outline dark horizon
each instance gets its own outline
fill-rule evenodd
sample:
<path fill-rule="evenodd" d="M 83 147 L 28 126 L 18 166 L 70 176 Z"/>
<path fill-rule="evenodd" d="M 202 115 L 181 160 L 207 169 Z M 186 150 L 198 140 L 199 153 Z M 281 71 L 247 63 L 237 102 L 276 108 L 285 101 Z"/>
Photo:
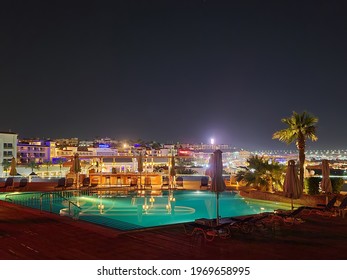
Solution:
<path fill-rule="evenodd" d="M 254 1 L 212 1 L 206 0 L 176 1 L 163 0 L 105 1 L 86 1 L 20 1 L 3 3 L 0 15 L 2 44 L 0 44 L 0 90 L 2 94 L 1 131 L 10 129 L 23 137 L 38 137 L 91 139 L 98 136 L 120 139 L 141 139 L 160 142 L 207 143 L 213 137 L 217 144 L 226 144 L 251 150 L 264 149 L 295 149 L 295 144 L 289 146 L 271 138 L 274 132 L 284 128 L 281 119 L 290 116 L 294 110 L 299 113 L 306 111 L 318 117 L 317 142 L 307 142 L 307 149 L 345 149 L 347 141 L 347 132 L 340 126 L 346 121 L 345 108 L 347 81 L 347 3 L 343 1 Z"/>

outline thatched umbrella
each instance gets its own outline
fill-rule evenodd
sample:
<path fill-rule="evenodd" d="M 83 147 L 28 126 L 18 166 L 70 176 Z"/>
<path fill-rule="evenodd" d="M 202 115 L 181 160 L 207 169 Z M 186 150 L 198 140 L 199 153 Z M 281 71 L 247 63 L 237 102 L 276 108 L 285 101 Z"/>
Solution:
<path fill-rule="evenodd" d="M 11 161 L 11 163 L 9 175 L 11 176 L 15 176 L 17 175 L 16 164 L 17 166 L 15 158 L 13 157 Z"/>

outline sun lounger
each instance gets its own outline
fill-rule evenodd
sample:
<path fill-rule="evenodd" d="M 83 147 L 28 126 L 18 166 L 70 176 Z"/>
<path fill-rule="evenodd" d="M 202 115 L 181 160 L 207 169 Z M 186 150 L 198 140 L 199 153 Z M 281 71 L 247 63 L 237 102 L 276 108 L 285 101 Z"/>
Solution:
<path fill-rule="evenodd" d="M 145 190 L 148 189 L 152 189 L 151 178 L 149 177 L 145 177 L 144 185 L 143 186 Z"/>
<path fill-rule="evenodd" d="M 213 241 L 215 237 L 219 237 L 223 239 L 229 238 L 230 234 L 229 225 L 232 221 L 228 219 L 221 219 L 217 225 L 216 219 L 198 219 L 191 223 L 183 224 L 185 233 L 194 238 L 194 239 L 202 237 L 204 240 L 209 241 Z"/>
<path fill-rule="evenodd" d="M 162 178 L 162 182 L 161 189 L 169 189 L 170 187 L 170 182 L 169 177 L 166 176 Z"/>
<path fill-rule="evenodd" d="M 216 236 L 223 239 L 230 238 L 233 232 L 238 231 L 245 233 L 250 233 L 257 229 L 266 229 L 262 223 L 262 219 L 263 220 L 273 213 L 260 213 L 262 214 L 253 215 L 242 218 L 236 218 L 232 217 L 219 219 L 219 223 L 217 225 L 216 219 L 198 219 L 193 223 L 185 224 L 185 232 L 189 235 L 193 236 L 195 235 L 199 235 L 203 236 L 206 241 L 212 241 Z"/>
<path fill-rule="evenodd" d="M 0 186 L 0 189 L 3 189 L 3 191 L 7 191 L 11 189 L 12 188 L 13 188 L 14 181 L 13 177 L 8 177 L 6 180 L 4 185 L 2 186 Z"/>
<path fill-rule="evenodd" d="M 342 200 L 340 204 L 337 208 L 337 209 L 339 216 L 342 216 L 344 218 L 347 211 L 347 196 L 345 196 L 343 200 Z"/>
<path fill-rule="evenodd" d="M 132 177 L 130 183 L 130 187 L 134 187 L 137 188 L 138 186 L 138 178 L 136 177 Z"/>
<path fill-rule="evenodd" d="M 184 182 L 183 177 L 180 176 L 176 178 L 176 188 L 181 188 L 181 190 L 184 186 Z"/>
<path fill-rule="evenodd" d="M 336 214 L 337 209 L 335 206 L 335 204 L 337 200 L 337 196 L 336 195 L 326 204 L 328 205 L 322 205 L 318 204 L 317 207 L 304 206 L 305 210 L 307 210 L 303 213 L 306 215 L 317 214 L 325 216 L 331 216 L 335 214 Z"/>
<path fill-rule="evenodd" d="M 53 188 L 58 189 L 64 190 L 63 189 L 65 188 L 66 178 L 60 178 L 58 181 L 57 185 Z"/>
<path fill-rule="evenodd" d="M 90 178 L 89 177 L 85 177 L 82 182 L 81 188 L 89 188 L 90 186 Z"/>
<path fill-rule="evenodd" d="M 201 178 L 200 190 L 201 189 L 208 189 L 210 188 L 209 183 L 209 177 L 205 176 Z"/>
<path fill-rule="evenodd" d="M 290 225 L 299 224 L 303 222 L 304 221 L 300 218 L 304 215 L 304 211 L 308 208 L 306 206 L 302 206 L 294 210 L 283 210 L 279 209 L 274 211 L 273 215 L 269 216 L 269 219 L 265 222 L 268 223 L 272 223 L 272 227 L 276 224 L 281 225 Z"/>
<path fill-rule="evenodd" d="M 93 178 L 91 182 L 91 187 L 94 188 L 98 186 L 99 185 L 99 181 L 98 178 Z"/>
<path fill-rule="evenodd" d="M 26 178 L 22 178 L 17 186 L 14 186 L 14 190 L 15 189 L 19 191 L 25 191 L 28 183 L 28 179 Z"/>
<path fill-rule="evenodd" d="M 328 203 L 326 206 L 322 207 L 305 207 L 310 211 L 309 214 L 313 213 L 325 216 L 340 215 L 340 216 L 345 213 L 342 212 L 345 212 L 347 208 L 347 196 L 345 196 L 338 206 L 335 206 L 337 200 L 337 196 L 334 196 Z"/>
<path fill-rule="evenodd" d="M 263 222 L 269 218 L 274 213 L 270 212 L 265 212 L 258 214 L 249 216 L 242 218 L 231 218 L 231 221 L 229 225 L 230 232 L 239 231 L 246 234 L 251 233 L 256 229 L 263 231 L 267 228 Z"/>
<path fill-rule="evenodd" d="M 66 187 L 63 189 L 67 190 L 65 189 L 74 189 L 75 187 L 74 183 L 74 179 L 72 178 L 67 178 L 65 186 Z"/>

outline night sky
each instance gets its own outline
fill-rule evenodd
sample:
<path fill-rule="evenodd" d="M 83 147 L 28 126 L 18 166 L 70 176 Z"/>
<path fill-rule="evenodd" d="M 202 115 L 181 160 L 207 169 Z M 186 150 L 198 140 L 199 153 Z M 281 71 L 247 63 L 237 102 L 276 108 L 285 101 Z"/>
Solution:
<path fill-rule="evenodd" d="M 292 0 L 284 1 L 220 0 L 96 1 L 0 1 L 0 90 L 1 94 L 0 131 L 12 131 L 19 134 L 19 138 L 37 137 L 93 139 L 99 137 L 152 140 L 164 143 L 188 142 L 193 143 L 208 143 L 212 136 L 217 142 L 248 149 L 285 149 L 296 148 L 272 139 L 272 133 L 285 127 L 280 120 L 291 115 L 293 111 L 301 113 L 305 110 L 319 118 L 317 130 L 318 143 L 308 142 L 308 149 L 347 148 L 347 130 L 345 124 L 347 120 L 347 1 Z"/>

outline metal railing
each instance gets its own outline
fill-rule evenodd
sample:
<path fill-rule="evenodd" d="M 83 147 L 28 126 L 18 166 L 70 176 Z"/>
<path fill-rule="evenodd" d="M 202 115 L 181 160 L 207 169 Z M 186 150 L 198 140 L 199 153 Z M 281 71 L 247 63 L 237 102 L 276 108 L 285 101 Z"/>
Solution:
<path fill-rule="evenodd" d="M 82 208 L 76 204 L 76 203 L 65 197 L 61 194 L 57 192 L 53 192 L 41 193 L 34 192 L 30 193 L 12 193 L 5 195 L 5 201 L 9 201 L 9 202 L 18 204 L 30 207 L 31 206 L 35 206 L 35 202 L 39 202 L 39 207 L 40 211 L 45 211 L 43 210 L 44 198 L 48 196 L 49 204 L 49 212 L 52 213 L 53 211 L 53 203 L 55 199 L 59 198 L 59 200 L 66 201 L 68 202 L 68 214 L 69 216 L 74 218 L 78 218 L 79 214 L 82 210 Z M 22 197 L 20 196 L 25 197 L 23 196 L 28 196 L 27 199 L 20 199 L 16 200 L 15 198 L 18 197 Z"/>
<path fill-rule="evenodd" d="M 43 198 L 46 196 L 50 197 L 49 198 L 49 212 L 52 213 L 53 211 L 53 199 L 57 197 L 63 200 L 68 202 L 68 213 L 70 217 L 77 218 L 79 214 L 82 210 L 82 208 L 75 203 L 69 199 L 65 197 L 59 193 L 55 192 L 50 192 L 46 193 L 42 193 L 40 196 L 40 211 L 42 211 L 43 202 Z"/>

